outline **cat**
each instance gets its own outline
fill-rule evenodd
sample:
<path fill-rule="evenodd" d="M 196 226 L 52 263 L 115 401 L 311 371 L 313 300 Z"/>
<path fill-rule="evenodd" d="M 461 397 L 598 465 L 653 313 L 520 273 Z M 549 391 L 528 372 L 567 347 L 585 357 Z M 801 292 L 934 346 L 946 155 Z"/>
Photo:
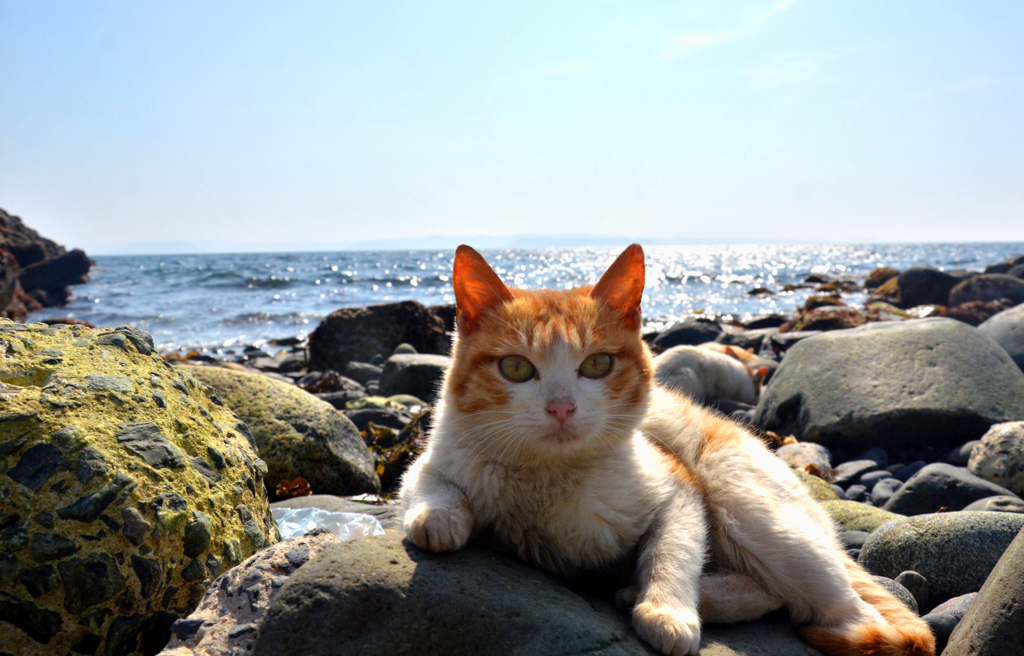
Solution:
<path fill-rule="evenodd" d="M 699 348 L 722 353 L 748 365 L 760 359 L 757 355 L 755 355 L 752 348 L 744 349 L 731 345 L 723 344 L 716 342 L 706 342 L 698 345 Z"/>
<path fill-rule="evenodd" d="M 659 385 L 682 392 L 698 403 L 713 399 L 727 399 L 751 405 L 756 404 L 760 393 L 761 383 L 768 370 L 764 366 L 754 370 L 732 355 L 706 346 L 693 346 L 681 345 L 670 348 L 654 358 L 654 378 Z"/>
<path fill-rule="evenodd" d="M 639 636 L 663 654 L 696 654 L 700 644 L 701 622 L 750 621 L 785 604 L 807 643 L 829 655 L 934 655 L 934 639 L 925 623 L 877 583 L 843 551 L 831 520 L 789 469 L 753 435 L 675 392 L 654 387 L 651 354 L 640 336 L 640 306 L 645 274 L 643 250 L 636 243 L 625 250 L 592 288 L 530 291 L 508 288 L 475 250 L 460 245 L 454 261 L 453 280 L 457 309 L 453 362 L 444 379 L 434 425 L 426 447 L 404 475 L 400 491 L 407 537 L 417 547 L 436 552 L 459 549 L 475 535 L 487 535 L 531 564 L 570 577 L 634 556 L 636 581 L 616 596 L 631 608 L 632 623 Z"/>

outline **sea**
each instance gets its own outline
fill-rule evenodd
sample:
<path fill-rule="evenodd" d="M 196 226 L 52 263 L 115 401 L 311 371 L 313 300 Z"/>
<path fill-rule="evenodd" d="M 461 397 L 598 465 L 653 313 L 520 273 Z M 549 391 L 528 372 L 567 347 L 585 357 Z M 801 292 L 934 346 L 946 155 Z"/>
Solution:
<path fill-rule="evenodd" d="M 454 252 L 449 250 L 95 256 L 89 283 L 73 287 L 74 297 L 67 306 L 39 311 L 30 318 L 73 317 L 99 326 L 136 325 L 152 334 L 161 352 L 197 350 L 214 355 L 229 355 L 248 345 L 265 346 L 273 340 L 308 335 L 328 313 L 344 307 L 413 299 L 428 305 L 454 303 L 451 275 Z M 948 243 L 944 244 L 687 245 L 646 247 L 647 276 L 643 302 L 645 322 L 656 329 L 697 314 L 746 320 L 759 315 L 794 312 L 814 290 L 782 291 L 785 285 L 798 284 L 811 274 L 861 281 L 878 265 L 901 269 L 924 264 L 947 270 L 983 268 L 1024 252 L 1024 243 Z M 565 288 L 594 283 L 622 249 L 609 247 L 521 248 L 480 251 L 509 285 L 524 288 Z M 854 291 L 846 298 L 848 305 L 862 304 L 866 294 Z M 765 287 L 777 293 L 768 297 L 748 294 L 753 287 Z"/>

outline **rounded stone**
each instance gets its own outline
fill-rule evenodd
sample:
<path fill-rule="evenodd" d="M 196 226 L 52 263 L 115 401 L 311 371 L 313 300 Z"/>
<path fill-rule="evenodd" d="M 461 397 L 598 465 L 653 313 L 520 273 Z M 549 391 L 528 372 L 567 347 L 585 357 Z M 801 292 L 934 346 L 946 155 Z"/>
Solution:
<path fill-rule="evenodd" d="M 442 355 L 416 354 L 395 354 L 385 362 L 378 392 L 384 396 L 393 397 L 398 395 L 415 397 L 416 400 L 423 399 L 430 402 L 437 398 L 441 382 L 452 361 L 450 357 Z"/>
<path fill-rule="evenodd" d="M 950 512 L 904 518 L 879 527 L 867 540 L 861 552 L 860 564 L 873 574 L 894 577 L 907 570 L 914 570 L 926 578 L 929 584 L 929 605 L 933 607 L 948 599 L 978 590 L 1024 523 L 1024 516 L 1007 513 L 969 512 Z"/>
<path fill-rule="evenodd" d="M 989 318 L 979 326 L 978 330 L 998 343 L 1010 356 L 1020 369 L 1024 369 L 1024 303 L 1003 311 Z"/>
<path fill-rule="evenodd" d="M 886 523 L 898 519 L 902 519 L 903 515 L 895 514 L 873 506 L 849 500 L 833 500 L 820 502 L 835 522 L 842 530 L 853 531 L 864 531 L 871 532 Z"/>
<path fill-rule="evenodd" d="M 1001 495 L 989 497 L 973 502 L 964 508 L 965 511 L 990 511 L 1020 513 L 1024 513 L 1024 500 L 1014 496 Z"/>
<path fill-rule="evenodd" d="M 1014 364 L 1005 350 L 974 327 L 949 319 L 930 319 L 877 323 L 852 329 L 827 332 L 798 342 L 790 349 L 769 386 L 763 391 L 754 417 L 755 426 L 784 435 L 792 434 L 802 441 L 812 441 L 833 449 L 860 449 L 870 446 L 952 446 L 981 436 L 993 424 L 1024 418 L 1024 372 Z"/>
<path fill-rule="evenodd" d="M 882 576 L 872 576 L 873 580 L 892 594 L 909 609 L 915 613 L 918 613 L 918 604 L 913 594 L 900 583 L 892 579 Z"/>
<path fill-rule="evenodd" d="M 973 301 L 993 301 L 1005 298 L 1015 304 L 1024 303 L 1024 280 L 1005 274 L 983 274 L 960 282 L 950 290 L 948 305 L 954 306 Z"/>
<path fill-rule="evenodd" d="M 225 404 L 241 418 L 250 429 L 261 458 L 267 465 L 266 486 L 273 496 L 278 483 L 300 477 L 305 479 L 316 493 L 344 495 L 380 492 L 380 486 L 371 455 L 357 429 L 348 419 L 330 405 L 298 387 L 260 375 L 235 371 L 219 367 L 181 366 L 184 370 L 216 391 Z"/>
<path fill-rule="evenodd" d="M 961 510 L 974 501 L 996 495 L 1013 495 L 1010 491 L 972 474 L 965 469 L 942 463 L 934 463 L 921 469 L 896 491 L 885 505 L 885 510 L 906 515 L 914 515 L 953 510 Z"/>
<path fill-rule="evenodd" d="M 971 473 L 990 482 L 1008 489 L 1018 496 L 1024 496 L 1024 421 L 1018 421 L 993 425 L 982 438 L 981 442 L 971 452 L 967 467 Z"/>
<path fill-rule="evenodd" d="M 780 446 L 775 452 L 776 456 L 794 468 L 800 468 L 812 463 L 826 476 L 830 474 L 832 470 L 831 461 L 832 457 L 831 453 L 826 447 L 809 442 L 799 442 Z"/>
<path fill-rule="evenodd" d="M 258 472 L 258 455 L 233 414 L 210 398 L 204 387 L 182 372 L 169 368 L 153 350 L 150 337 L 136 328 L 92 329 L 81 326 L 0 323 L 0 392 L 0 488 L 3 510 L 0 516 L 35 520 L 2 522 L 0 569 L 0 633 L 3 650 L 28 656 L 71 653 L 133 654 L 157 639 L 170 618 L 189 614 L 207 586 L 204 576 L 189 580 L 182 576 L 182 553 L 187 550 L 204 556 L 230 554 L 224 565 L 232 565 L 278 537 L 264 490 L 246 485 Z M 211 446 L 225 456 L 219 469 L 208 461 Z M 247 527 L 235 507 L 246 507 L 252 520 Z M 190 525 L 202 517 L 202 540 Z M 163 391 L 165 404 L 154 403 L 152 392 Z"/>

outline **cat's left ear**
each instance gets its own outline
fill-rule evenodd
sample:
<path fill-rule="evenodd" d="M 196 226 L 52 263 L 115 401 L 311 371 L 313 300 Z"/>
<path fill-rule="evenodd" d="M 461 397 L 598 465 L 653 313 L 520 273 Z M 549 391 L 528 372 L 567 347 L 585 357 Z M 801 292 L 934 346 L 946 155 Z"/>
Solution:
<path fill-rule="evenodd" d="M 645 282 L 645 267 L 643 250 L 639 244 L 632 244 L 625 249 L 613 263 L 594 287 L 590 295 L 618 314 L 629 329 L 639 329 L 641 317 L 640 305 Z"/>
<path fill-rule="evenodd" d="M 489 310 L 513 298 L 513 294 L 477 251 L 466 245 L 460 245 L 457 249 L 453 269 L 453 286 L 456 299 L 457 311 L 456 321 L 460 333 L 464 335 L 476 329 L 482 316 Z"/>

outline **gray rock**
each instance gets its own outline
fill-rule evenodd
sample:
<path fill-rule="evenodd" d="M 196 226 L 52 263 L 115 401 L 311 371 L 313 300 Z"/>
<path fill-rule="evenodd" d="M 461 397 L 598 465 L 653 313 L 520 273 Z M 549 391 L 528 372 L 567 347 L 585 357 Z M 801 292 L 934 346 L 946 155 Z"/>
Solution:
<path fill-rule="evenodd" d="M 1004 274 L 983 274 L 963 281 L 957 284 L 950 292 L 948 305 L 953 306 L 972 301 L 993 301 L 1005 298 L 1016 304 L 1024 303 L 1024 280 Z"/>
<path fill-rule="evenodd" d="M 808 464 L 815 464 L 826 477 L 832 472 L 831 461 L 831 453 L 827 448 L 820 445 L 808 442 L 800 442 L 782 445 L 775 451 L 775 455 L 794 468 L 801 468 Z"/>
<path fill-rule="evenodd" d="M 411 418 L 408 414 L 395 407 L 381 407 L 379 408 L 364 408 L 356 410 L 347 410 L 343 412 L 346 416 L 360 432 L 366 429 L 371 421 L 376 425 L 389 427 L 400 431 L 410 423 Z"/>
<path fill-rule="evenodd" d="M 694 318 L 682 321 L 659 333 L 652 341 L 652 345 L 661 351 L 680 345 L 698 345 L 703 343 L 715 341 L 723 332 L 723 328 L 715 321 L 702 318 Z"/>
<path fill-rule="evenodd" d="M 784 435 L 793 433 L 799 440 L 817 442 L 834 450 L 838 447 L 952 445 L 980 436 L 994 423 L 1024 419 L 1024 373 L 1011 361 L 1005 351 L 973 327 L 950 319 L 937 318 L 874 324 L 851 329 L 831 331 L 799 342 L 788 353 L 771 384 L 764 390 L 755 414 L 756 426 Z"/>
<path fill-rule="evenodd" d="M 931 612 L 948 614 L 955 617 L 958 621 L 962 619 L 979 594 L 978 592 L 972 592 L 949 599 L 934 608 Z"/>
<path fill-rule="evenodd" d="M 766 336 L 763 341 L 760 349 L 758 355 L 762 358 L 777 360 L 783 359 L 791 348 L 798 343 L 811 337 L 821 334 L 821 331 L 810 330 L 806 331 L 792 331 L 784 333 L 775 332 Z"/>
<path fill-rule="evenodd" d="M 946 652 L 949 656 L 1001 656 L 1021 653 L 1024 642 L 1024 578 L 1021 574 L 1024 569 L 1024 530 L 1015 538 L 985 582 L 951 637 Z"/>
<path fill-rule="evenodd" d="M 367 392 L 362 390 L 347 389 L 333 392 L 316 393 L 315 396 L 319 399 L 329 404 L 336 409 L 340 410 L 344 410 L 349 402 L 362 398 L 367 397 Z"/>
<path fill-rule="evenodd" d="M 876 470 L 867 472 L 863 474 L 858 478 L 857 482 L 863 485 L 869 489 L 872 489 L 876 483 L 884 479 L 894 478 L 888 471 L 883 469 L 884 470 Z"/>
<path fill-rule="evenodd" d="M 406 343 L 401 343 L 394 348 L 393 355 L 398 354 L 417 354 L 418 352 L 416 348 L 410 344 Z"/>
<path fill-rule="evenodd" d="M 917 460 L 903 467 L 896 472 L 895 471 L 894 477 L 901 481 L 905 482 L 922 469 L 929 464 L 923 460 Z"/>
<path fill-rule="evenodd" d="M 251 652 L 256 633 L 281 587 L 282 580 L 293 574 L 330 544 L 338 543 L 338 539 L 328 531 L 315 531 L 305 536 L 282 542 L 259 552 L 214 580 L 196 609 L 186 618 L 177 620 L 170 628 L 171 638 L 161 656 L 192 656 L 196 653 L 212 656 L 234 656 Z"/>
<path fill-rule="evenodd" d="M 918 604 L 913 594 L 902 585 L 894 580 L 883 576 L 872 576 L 873 580 L 892 594 L 909 609 L 918 614 Z"/>
<path fill-rule="evenodd" d="M 344 371 L 344 375 L 362 385 L 365 385 L 372 380 L 379 380 L 383 372 L 382 367 L 363 362 L 353 362 L 348 362 Z"/>
<path fill-rule="evenodd" d="M 877 507 L 883 507 L 901 487 L 903 483 L 897 479 L 893 478 L 885 478 L 876 482 L 871 490 L 871 503 Z"/>
<path fill-rule="evenodd" d="M 961 510 L 974 501 L 997 495 L 1014 495 L 1009 490 L 984 480 L 972 474 L 965 469 L 942 463 L 934 463 L 923 468 L 903 485 L 884 506 L 884 510 L 905 515 L 917 515 L 936 512 L 943 508 L 950 511 Z"/>
<path fill-rule="evenodd" d="M 1001 496 L 989 497 L 976 501 L 967 506 L 962 510 L 969 511 L 990 511 L 1020 513 L 1024 513 L 1024 500 L 1014 496 Z"/>
<path fill-rule="evenodd" d="M 853 484 L 846 491 L 845 498 L 850 501 L 863 502 L 868 501 L 868 490 L 866 486 L 859 484 Z"/>
<path fill-rule="evenodd" d="M 863 452 L 857 459 L 860 460 L 874 460 L 880 468 L 884 468 L 888 466 L 889 462 L 889 456 L 885 449 L 877 446 L 874 446 Z"/>
<path fill-rule="evenodd" d="M 449 356 L 413 354 L 396 354 L 386 361 L 380 381 L 379 395 L 390 396 L 398 394 L 408 394 L 432 403 L 437 396 L 440 382 L 452 362 Z"/>
<path fill-rule="evenodd" d="M 929 605 L 934 607 L 950 598 L 978 590 L 1024 523 L 1024 516 L 1009 513 L 951 512 L 910 517 L 887 523 L 874 531 L 865 543 L 860 556 L 860 564 L 871 573 L 892 578 L 907 570 L 914 570 L 926 578 L 929 584 Z"/>
<path fill-rule="evenodd" d="M 857 480 L 864 474 L 878 469 L 878 465 L 872 460 L 857 460 L 853 461 L 848 461 L 840 464 L 833 469 L 833 483 L 841 487 L 845 487 Z"/>
<path fill-rule="evenodd" d="M 1024 495 L 1024 421 L 996 424 L 982 437 L 981 443 L 971 451 L 968 467 L 970 472 L 986 480 L 1009 489 L 1018 496 Z"/>
<path fill-rule="evenodd" d="M 915 612 L 922 614 L 928 611 L 929 605 L 928 582 L 926 578 L 917 572 L 909 570 L 901 573 L 894 579 L 895 583 L 899 584 L 909 592 L 913 597 L 916 603 L 916 608 Z"/>
<path fill-rule="evenodd" d="M 1024 369 L 1024 303 L 994 315 L 980 325 L 978 330 L 998 343 L 1021 369 Z"/>
<path fill-rule="evenodd" d="M 354 652 L 365 656 L 402 654 L 439 655 L 518 654 L 536 656 L 575 654 L 652 656 L 655 652 L 642 643 L 631 628 L 628 616 L 615 610 L 608 602 L 572 592 L 559 579 L 526 565 L 505 554 L 473 546 L 454 552 L 435 555 L 421 551 L 392 535 L 331 545 L 287 580 L 280 590 L 256 638 L 253 656 L 315 656 Z M 733 656 L 767 654 L 778 656 L 805 656 L 817 654 L 801 642 L 783 617 L 737 625 L 703 627 L 702 656 Z"/>
<path fill-rule="evenodd" d="M 118 565 L 110 555 L 105 553 L 92 553 L 82 558 L 74 558 L 61 562 L 58 567 L 64 591 L 64 607 L 69 614 L 78 614 L 90 607 L 101 603 L 113 597 L 124 588 L 126 580 L 120 573 Z"/>
<path fill-rule="evenodd" d="M 55 474 L 66 469 L 68 464 L 66 458 L 56 447 L 49 443 L 40 443 L 26 450 L 22 455 L 15 466 L 8 470 L 7 475 L 13 480 L 36 492 Z"/>
<path fill-rule="evenodd" d="M 310 495 L 308 496 L 296 497 L 271 504 L 271 508 L 318 508 L 332 512 L 340 512 L 366 514 L 376 517 L 385 530 L 403 530 L 404 511 L 400 505 L 392 503 L 375 504 L 362 502 L 331 495 Z"/>
<path fill-rule="evenodd" d="M 899 290 L 899 306 L 907 308 L 923 305 L 947 305 L 949 301 L 949 292 L 961 281 L 957 277 L 930 267 L 912 267 L 900 274 L 897 279 Z"/>
<path fill-rule="evenodd" d="M 140 456 L 151 466 L 158 469 L 163 468 L 177 469 L 185 467 L 187 463 L 181 451 L 170 442 L 162 433 L 158 425 L 152 421 L 148 421 L 121 425 L 117 437 L 118 441 L 131 451 Z"/>
<path fill-rule="evenodd" d="M 933 612 L 922 617 L 922 620 L 929 626 L 936 641 L 936 654 L 942 654 L 948 642 L 948 640 L 958 623 L 958 618 L 945 613 L 937 613 Z"/>
<path fill-rule="evenodd" d="M 946 455 L 945 460 L 948 464 L 960 467 L 967 467 L 969 462 L 970 457 L 974 447 L 980 444 L 980 440 L 971 440 L 960 446 L 954 448 Z"/>

